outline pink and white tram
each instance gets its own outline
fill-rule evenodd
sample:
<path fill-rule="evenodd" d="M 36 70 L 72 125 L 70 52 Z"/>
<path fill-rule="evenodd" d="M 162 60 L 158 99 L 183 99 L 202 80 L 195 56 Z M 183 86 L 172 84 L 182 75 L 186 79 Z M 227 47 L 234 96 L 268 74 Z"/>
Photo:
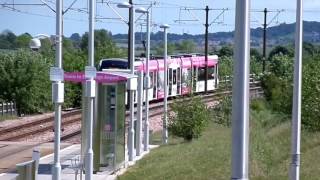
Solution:
<path fill-rule="evenodd" d="M 179 57 L 175 56 L 170 58 L 167 60 L 168 64 L 168 96 L 170 97 L 188 94 L 192 91 L 195 92 L 204 92 L 205 88 L 205 56 L 195 56 L 185 57 L 181 56 Z M 162 59 L 149 60 L 149 72 L 151 84 L 152 89 L 149 90 L 149 100 L 159 100 L 164 98 L 164 60 Z M 218 75 L 218 56 L 214 55 L 208 57 L 208 80 L 207 87 L 208 91 L 211 91 L 217 88 L 219 82 Z M 115 68 L 122 69 L 128 69 L 127 59 L 104 59 L 100 61 L 99 70 Z M 134 67 L 137 72 L 140 71 L 146 72 L 146 68 L 145 57 L 138 60 L 140 61 L 135 61 Z"/>

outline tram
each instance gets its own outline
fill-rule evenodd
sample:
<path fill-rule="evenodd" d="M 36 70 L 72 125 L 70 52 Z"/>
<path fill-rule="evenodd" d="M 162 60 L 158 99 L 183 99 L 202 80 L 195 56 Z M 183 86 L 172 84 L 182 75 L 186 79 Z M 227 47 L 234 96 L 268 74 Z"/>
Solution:
<path fill-rule="evenodd" d="M 178 55 L 168 56 L 167 63 L 168 61 L 168 97 L 172 97 L 176 96 L 185 95 L 191 92 L 200 93 L 205 91 L 205 56 L 196 54 Z M 149 100 L 160 100 L 164 98 L 164 62 L 163 58 L 159 57 L 153 57 L 149 62 L 149 73 L 151 85 L 152 89 L 149 89 Z M 218 73 L 218 56 L 214 55 L 210 55 L 208 58 L 208 75 L 207 90 L 210 91 L 215 90 L 218 86 L 219 82 Z M 115 58 L 108 59 L 104 59 L 100 60 L 98 69 L 101 71 L 113 69 L 127 69 L 129 68 L 127 59 Z M 146 58 L 136 58 L 134 65 L 135 69 L 135 73 L 142 72 L 146 72 Z"/>

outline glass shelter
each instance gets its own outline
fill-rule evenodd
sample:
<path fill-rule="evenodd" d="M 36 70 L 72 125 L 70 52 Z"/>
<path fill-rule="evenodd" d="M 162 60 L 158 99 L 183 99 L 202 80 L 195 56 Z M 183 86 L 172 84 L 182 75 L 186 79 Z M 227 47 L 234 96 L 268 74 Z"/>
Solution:
<path fill-rule="evenodd" d="M 126 150 L 125 152 L 126 145 L 125 132 L 126 128 L 125 121 L 126 108 L 125 101 L 128 82 L 132 83 L 136 83 L 137 77 L 125 72 L 120 72 L 113 71 L 109 72 L 98 72 L 96 78 L 96 96 L 94 104 L 93 140 L 94 164 L 94 172 L 106 171 L 111 173 L 120 168 L 124 165 L 126 158 Z M 86 104 L 87 99 L 83 98 L 82 104 L 83 112 L 82 116 L 81 139 L 81 154 L 83 158 L 87 147 L 86 133 L 86 129 L 85 125 L 88 118 L 86 117 L 88 109 Z M 84 73 L 76 72 L 65 73 L 65 81 L 77 82 L 82 83 L 85 81 Z"/>

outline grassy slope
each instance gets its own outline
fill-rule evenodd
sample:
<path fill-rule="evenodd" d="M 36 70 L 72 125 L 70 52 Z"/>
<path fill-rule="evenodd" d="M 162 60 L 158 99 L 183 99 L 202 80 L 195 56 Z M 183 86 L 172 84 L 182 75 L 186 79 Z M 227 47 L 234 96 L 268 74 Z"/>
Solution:
<path fill-rule="evenodd" d="M 118 179 L 120 180 L 133 179 L 139 180 L 144 179 L 156 180 L 163 179 L 219 179 L 230 179 L 231 155 L 230 157 L 231 147 L 231 129 L 211 123 L 202 137 L 190 143 L 184 143 L 178 139 L 172 139 L 170 144 L 156 149 L 140 161 L 126 173 Z M 250 156 L 250 179 L 288 179 L 288 173 L 290 161 L 290 131 L 291 126 L 287 118 L 281 115 L 275 114 L 267 110 L 264 110 L 259 112 L 255 111 L 251 113 Z M 320 175 L 320 144 L 319 133 L 307 133 L 303 132 L 302 145 L 302 161 L 301 178 L 306 180 L 319 179 Z"/>

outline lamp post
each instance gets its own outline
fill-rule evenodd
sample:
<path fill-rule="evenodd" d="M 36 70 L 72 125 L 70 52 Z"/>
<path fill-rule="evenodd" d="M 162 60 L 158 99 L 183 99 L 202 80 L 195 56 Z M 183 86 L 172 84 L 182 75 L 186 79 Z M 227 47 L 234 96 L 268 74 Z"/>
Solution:
<path fill-rule="evenodd" d="M 131 47 L 129 51 L 130 51 L 130 66 L 131 74 L 134 75 L 134 66 L 135 56 L 134 52 L 135 46 L 134 48 L 135 42 L 135 32 L 134 25 L 135 13 L 134 6 L 127 2 L 122 2 L 124 3 L 120 3 L 116 6 L 119 8 L 129 8 L 131 16 L 130 17 L 130 26 L 129 28 L 131 29 L 130 34 L 130 47 Z M 134 90 L 131 90 L 133 88 L 130 88 L 130 101 L 129 100 L 130 106 L 130 120 L 129 124 L 128 143 L 128 147 L 129 161 L 133 161 L 134 155 L 134 132 L 135 134 L 134 127 Z M 128 85 L 131 86 L 132 84 Z"/>
<path fill-rule="evenodd" d="M 149 69 L 150 51 L 150 15 L 149 11 L 143 8 L 137 8 L 136 11 L 137 13 L 141 13 L 146 14 L 147 18 L 146 17 L 147 25 L 147 30 L 146 37 L 147 35 L 146 54 L 146 63 L 145 82 L 145 94 L 146 98 L 145 103 L 145 112 L 144 131 L 144 151 L 148 151 L 149 149 L 149 96 L 150 82 Z"/>
<path fill-rule="evenodd" d="M 249 16 L 250 4 L 250 0 L 236 0 L 236 11 L 235 42 L 235 57 L 233 89 L 232 110 L 232 180 L 248 180 L 249 152 L 249 93 L 250 51 L 250 20 Z"/>
<path fill-rule="evenodd" d="M 52 180 L 60 180 L 61 178 L 60 149 L 61 124 L 61 108 L 64 101 L 64 85 L 63 80 L 62 57 L 62 31 L 63 1 L 61 0 L 56 0 L 56 32 L 55 43 L 56 47 L 55 62 L 55 67 L 50 68 L 50 79 L 52 82 L 52 100 L 55 105 L 54 126 L 54 135 L 55 133 L 54 142 L 54 164 L 52 168 L 52 175 L 53 173 Z"/>
<path fill-rule="evenodd" d="M 55 67 L 50 67 L 50 79 L 52 82 L 52 101 L 55 105 L 54 126 L 54 164 L 52 167 L 52 180 L 60 180 L 61 178 L 60 150 L 61 123 L 61 107 L 64 100 L 64 85 L 63 80 L 62 57 L 62 3 L 59 1 L 57 1 L 57 11 L 56 16 L 57 14 L 56 25 L 56 35 L 55 42 L 56 48 L 55 63 Z M 29 47 L 34 51 L 38 51 L 41 47 L 41 39 L 50 38 L 50 36 L 45 34 L 38 34 L 31 39 L 29 43 Z"/>
<path fill-rule="evenodd" d="M 162 132 L 163 139 L 163 143 L 166 144 L 168 143 L 168 124 L 167 115 L 168 109 L 167 105 L 168 89 L 168 80 L 167 76 L 168 71 L 167 58 L 167 30 L 169 27 L 169 25 L 168 24 L 164 24 L 159 27 L 162 28 L 164 32 L 164 110 L 163 127 L 163 134 Z"/>
<path fill-rule="evenodd" d="M 95 78 L 96 74 L 96 70 L 94 66 L 94 34 L 95 8 L 96 0 L 90 0 L 89 3 L 89 25 L 88 48 L 88 66 L 85 67 L 85 79 L 86 77 L 85 86 L 85 95 L 87 99 L 87 103 L 86 116 L 86 135 L 87 143 L 85 157 L 85 180 L 89 180 L 93 179 L 93 156 L 92 141 L 93 141 L 92 137 L 93 125 L 94 103 L 96 86 Z"/>

